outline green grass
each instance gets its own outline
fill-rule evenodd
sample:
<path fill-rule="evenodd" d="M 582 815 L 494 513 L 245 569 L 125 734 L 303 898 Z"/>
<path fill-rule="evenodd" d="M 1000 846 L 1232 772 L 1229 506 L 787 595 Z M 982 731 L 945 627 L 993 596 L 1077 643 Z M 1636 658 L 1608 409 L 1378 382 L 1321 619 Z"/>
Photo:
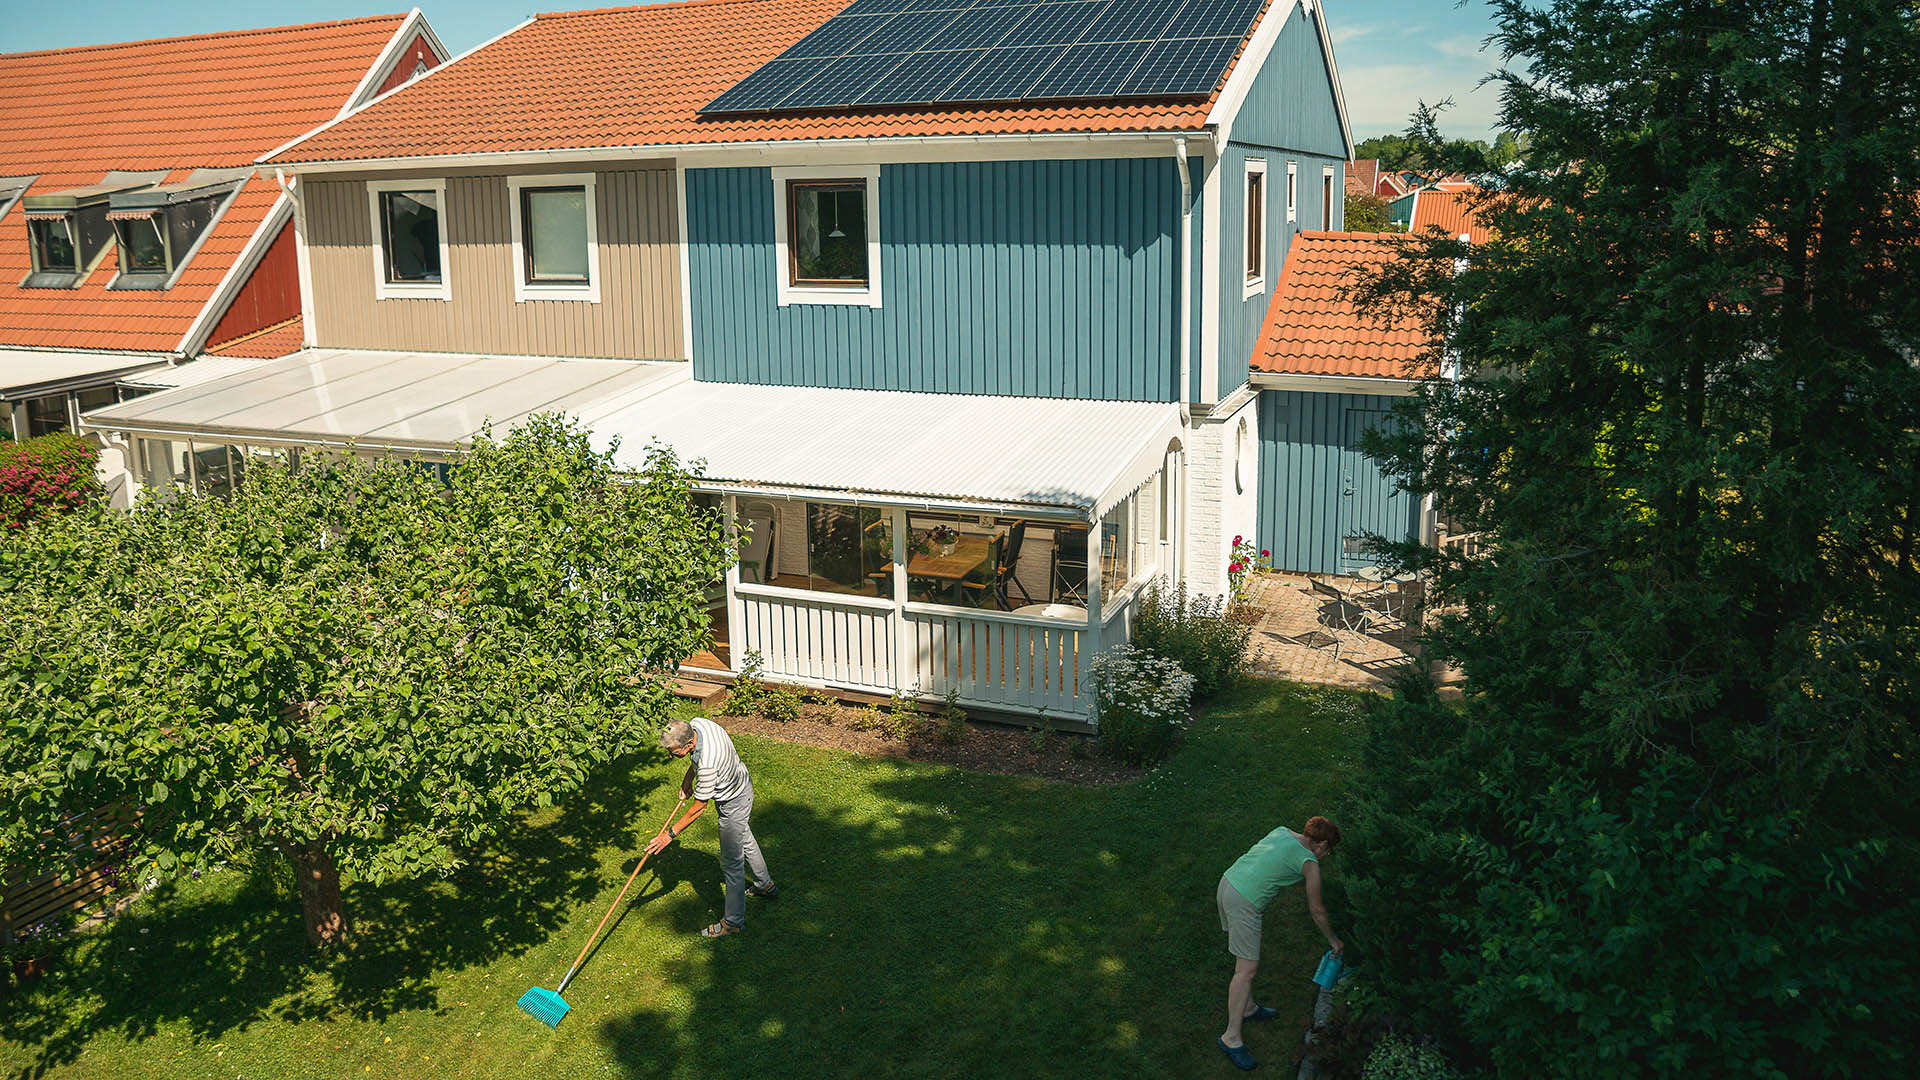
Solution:
<path fill-rule="evenodd" d="M 885 1077 L 1238 1076 L 1215 1047 L 1230 966 L 1212 901 L 1219 872 L 1265 831 L 1335 806 L 1354 767 L 1362 710 L 1349 694 L 1256 682 L 1218 699 L 1171 764 L 1133 784 L 1093 789 L 856 756 L 742 736 L 739 745 L 757 786 L 754 826 L 783 895 L 748 905 L 748 933 L 710 943 L 693 932 L 717 918 L 723 895 L 713 821 L 705 818 L 647 869 L 605 941 L 564 995 L 574 1009 L 555 1032 L 517 1010 L 516 998 L 531 985 L 553 986 L 623 882 L 640 845 L 671 807 L 679 763 L 636 760 L 527 826 L 448 881 L 347 888 L 352 944 L 327 959 L 308 953 L 292 901 L 264 876 L 232 870 L 167 886 L 101 932 L 77 938 L 54 972 L 0 1005 L 0 1071 L 18 1077 Z M 1282 1020 L 1248 1030 L 1253 1050 L 1283 1072 L 1305 1026 L 1321 944 L 1295 888 L 1270 908 L 1258 997 L 1282 1010 Z"/>

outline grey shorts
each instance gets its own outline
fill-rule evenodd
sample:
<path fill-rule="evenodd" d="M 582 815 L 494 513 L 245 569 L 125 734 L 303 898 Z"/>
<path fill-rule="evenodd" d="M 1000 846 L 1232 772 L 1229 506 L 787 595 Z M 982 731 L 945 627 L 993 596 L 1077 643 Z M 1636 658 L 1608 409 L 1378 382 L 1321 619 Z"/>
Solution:
<path fill-rule="evenodd" d="M 1234 957 L 1258 962 L 1262 930 L 1262 913 L 1223 877 L 1216 890 L 1216 899 L 1222 928 L 1228 935 L 1228 950 Z"/>

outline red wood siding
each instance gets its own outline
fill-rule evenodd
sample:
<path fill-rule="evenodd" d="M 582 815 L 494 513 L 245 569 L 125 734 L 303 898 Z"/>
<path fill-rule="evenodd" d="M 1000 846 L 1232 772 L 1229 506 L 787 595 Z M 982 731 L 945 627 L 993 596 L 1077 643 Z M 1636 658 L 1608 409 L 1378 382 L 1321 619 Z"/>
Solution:
<path fill-rule="evenodd" d="M 400 57 L 377 93 L 384 93 L 404 84 L 412 78 L 415 68 L 423 62 L 428 70 L 438 65 L 439 59 L 426 41 L 424 35 L 416 35 L 406 50 Z"/>
<path fill-rule="evenodd" d="M 301 312 L 297 258 L 292 223 L 283 226 L 208 338 L 208 346 L 218 345 L 299 316 Z"/>

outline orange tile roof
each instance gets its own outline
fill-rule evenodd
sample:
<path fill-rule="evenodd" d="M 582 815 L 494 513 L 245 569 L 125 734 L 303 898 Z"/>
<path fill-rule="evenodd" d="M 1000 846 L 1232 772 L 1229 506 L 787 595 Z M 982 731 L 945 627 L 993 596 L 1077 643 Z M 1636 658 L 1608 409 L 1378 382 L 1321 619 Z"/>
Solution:
<path fill-rule="evenodd" d="M 226 342 L 210 345 L 204 350 L 206 354 L 265 359 L 278 358 L 299 350 L 303 343 L 303 320 L 297 317 Z"/>
<path fill-rule="evenodd" d="M 850 0 L 685 0 L 637 7 L 543 14 L 494 43 L 442 68 L 274 157 L 275 162 L 309 162 L 561 149 L 867 137 L 1069 132 L 1191 131 L 1203 128 L 1211 100 L 901 108 L 797 114 L 700 117 L 697 110 L 843 8 Z"/>
<path fill-rule="evenodd" d="M 1349 160 L 1347 164 L 1346 187 L 1348 194 L 1372 196 L 1376 192 L 1380 176 L 1380 163 L 1378 158 Z"/>
<path fill-rule="evenodd" d="M 192 168 L 246 165 L 260 154 L 336 115 L 406 18 L 402 14 L 299 26 L 0 55 L 0 176 L 39 175 L 28 194 L 41 194 L 97 182 L 110 170 L 170 170 L 169 180 L 183 179 Z M 164 291 L 109 291 L 118 256 L 110 253 L 78 289 L 21 289 L 31 265 L 23 213 L 17 204 L 0 222 L 0 344 L 33 347 L 160 351 L 175 349 L 279 194 L 273 180 L 257 176 L 247 183 L 173 287 Z"/>
<path fill-rule="evenodd" d="M 1250 363 L 1255 372 L 1385 378 L 1409 378 L 1410 366 L 1419 362 L 1431 342 L 1422 320 L 1409 312 L 1385 312 L 1371 303 L 1364 310 L 1353 298 L 1367 271 L 1394 259 L 1405 234 L 1304 231 L 1293 238 Z"/>
<path fill-rule="evenodd" d="M 1491 232 L 1477 220 L 1471 205 L 1478 196 L 1472 184 L 1444 182 L 1421 190 L 1415 194 L 1410 232 L 1424 232 L 1431 227 L 1439 227 L 1450 236 L 1469 235 L 1471 243 L 1481 243 L 1490 238 Z"/>

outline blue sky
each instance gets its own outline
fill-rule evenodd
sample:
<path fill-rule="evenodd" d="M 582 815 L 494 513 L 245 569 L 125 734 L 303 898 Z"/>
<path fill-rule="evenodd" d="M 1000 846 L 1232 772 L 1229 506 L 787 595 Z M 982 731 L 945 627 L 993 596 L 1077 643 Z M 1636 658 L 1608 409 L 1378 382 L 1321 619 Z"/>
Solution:
<path fill-rule="evenodd" d="M 1442 125 L 1447 134 L 1488 138 L 1497 108 L 1493 87 L 1474 90 L 1477 80 L 1493 66 L 1495 57 L 1477 51 L 1491 27 L 1483 0 L 1456 6 L 1453 0 L 1324 0 L 1356 139 L 1402 130 L 1417 101 L 1453 97 L 1456 105 Z M 0 50 L 19 51 L 325 20 L 404 10 L 399 4 L 344 0 L 196 0 L 191 4 L 96 0 L 88 4 L 24 4 L 8 14 Z M 421 6 L 446 45 L 458 54 L 524 20 L 534 10 L 566 9 L 568 0 L 466 0 L 442 4 L 429 1 Z M 612 0 L 579 0 L 577 7 L 604 7 Z"/>

